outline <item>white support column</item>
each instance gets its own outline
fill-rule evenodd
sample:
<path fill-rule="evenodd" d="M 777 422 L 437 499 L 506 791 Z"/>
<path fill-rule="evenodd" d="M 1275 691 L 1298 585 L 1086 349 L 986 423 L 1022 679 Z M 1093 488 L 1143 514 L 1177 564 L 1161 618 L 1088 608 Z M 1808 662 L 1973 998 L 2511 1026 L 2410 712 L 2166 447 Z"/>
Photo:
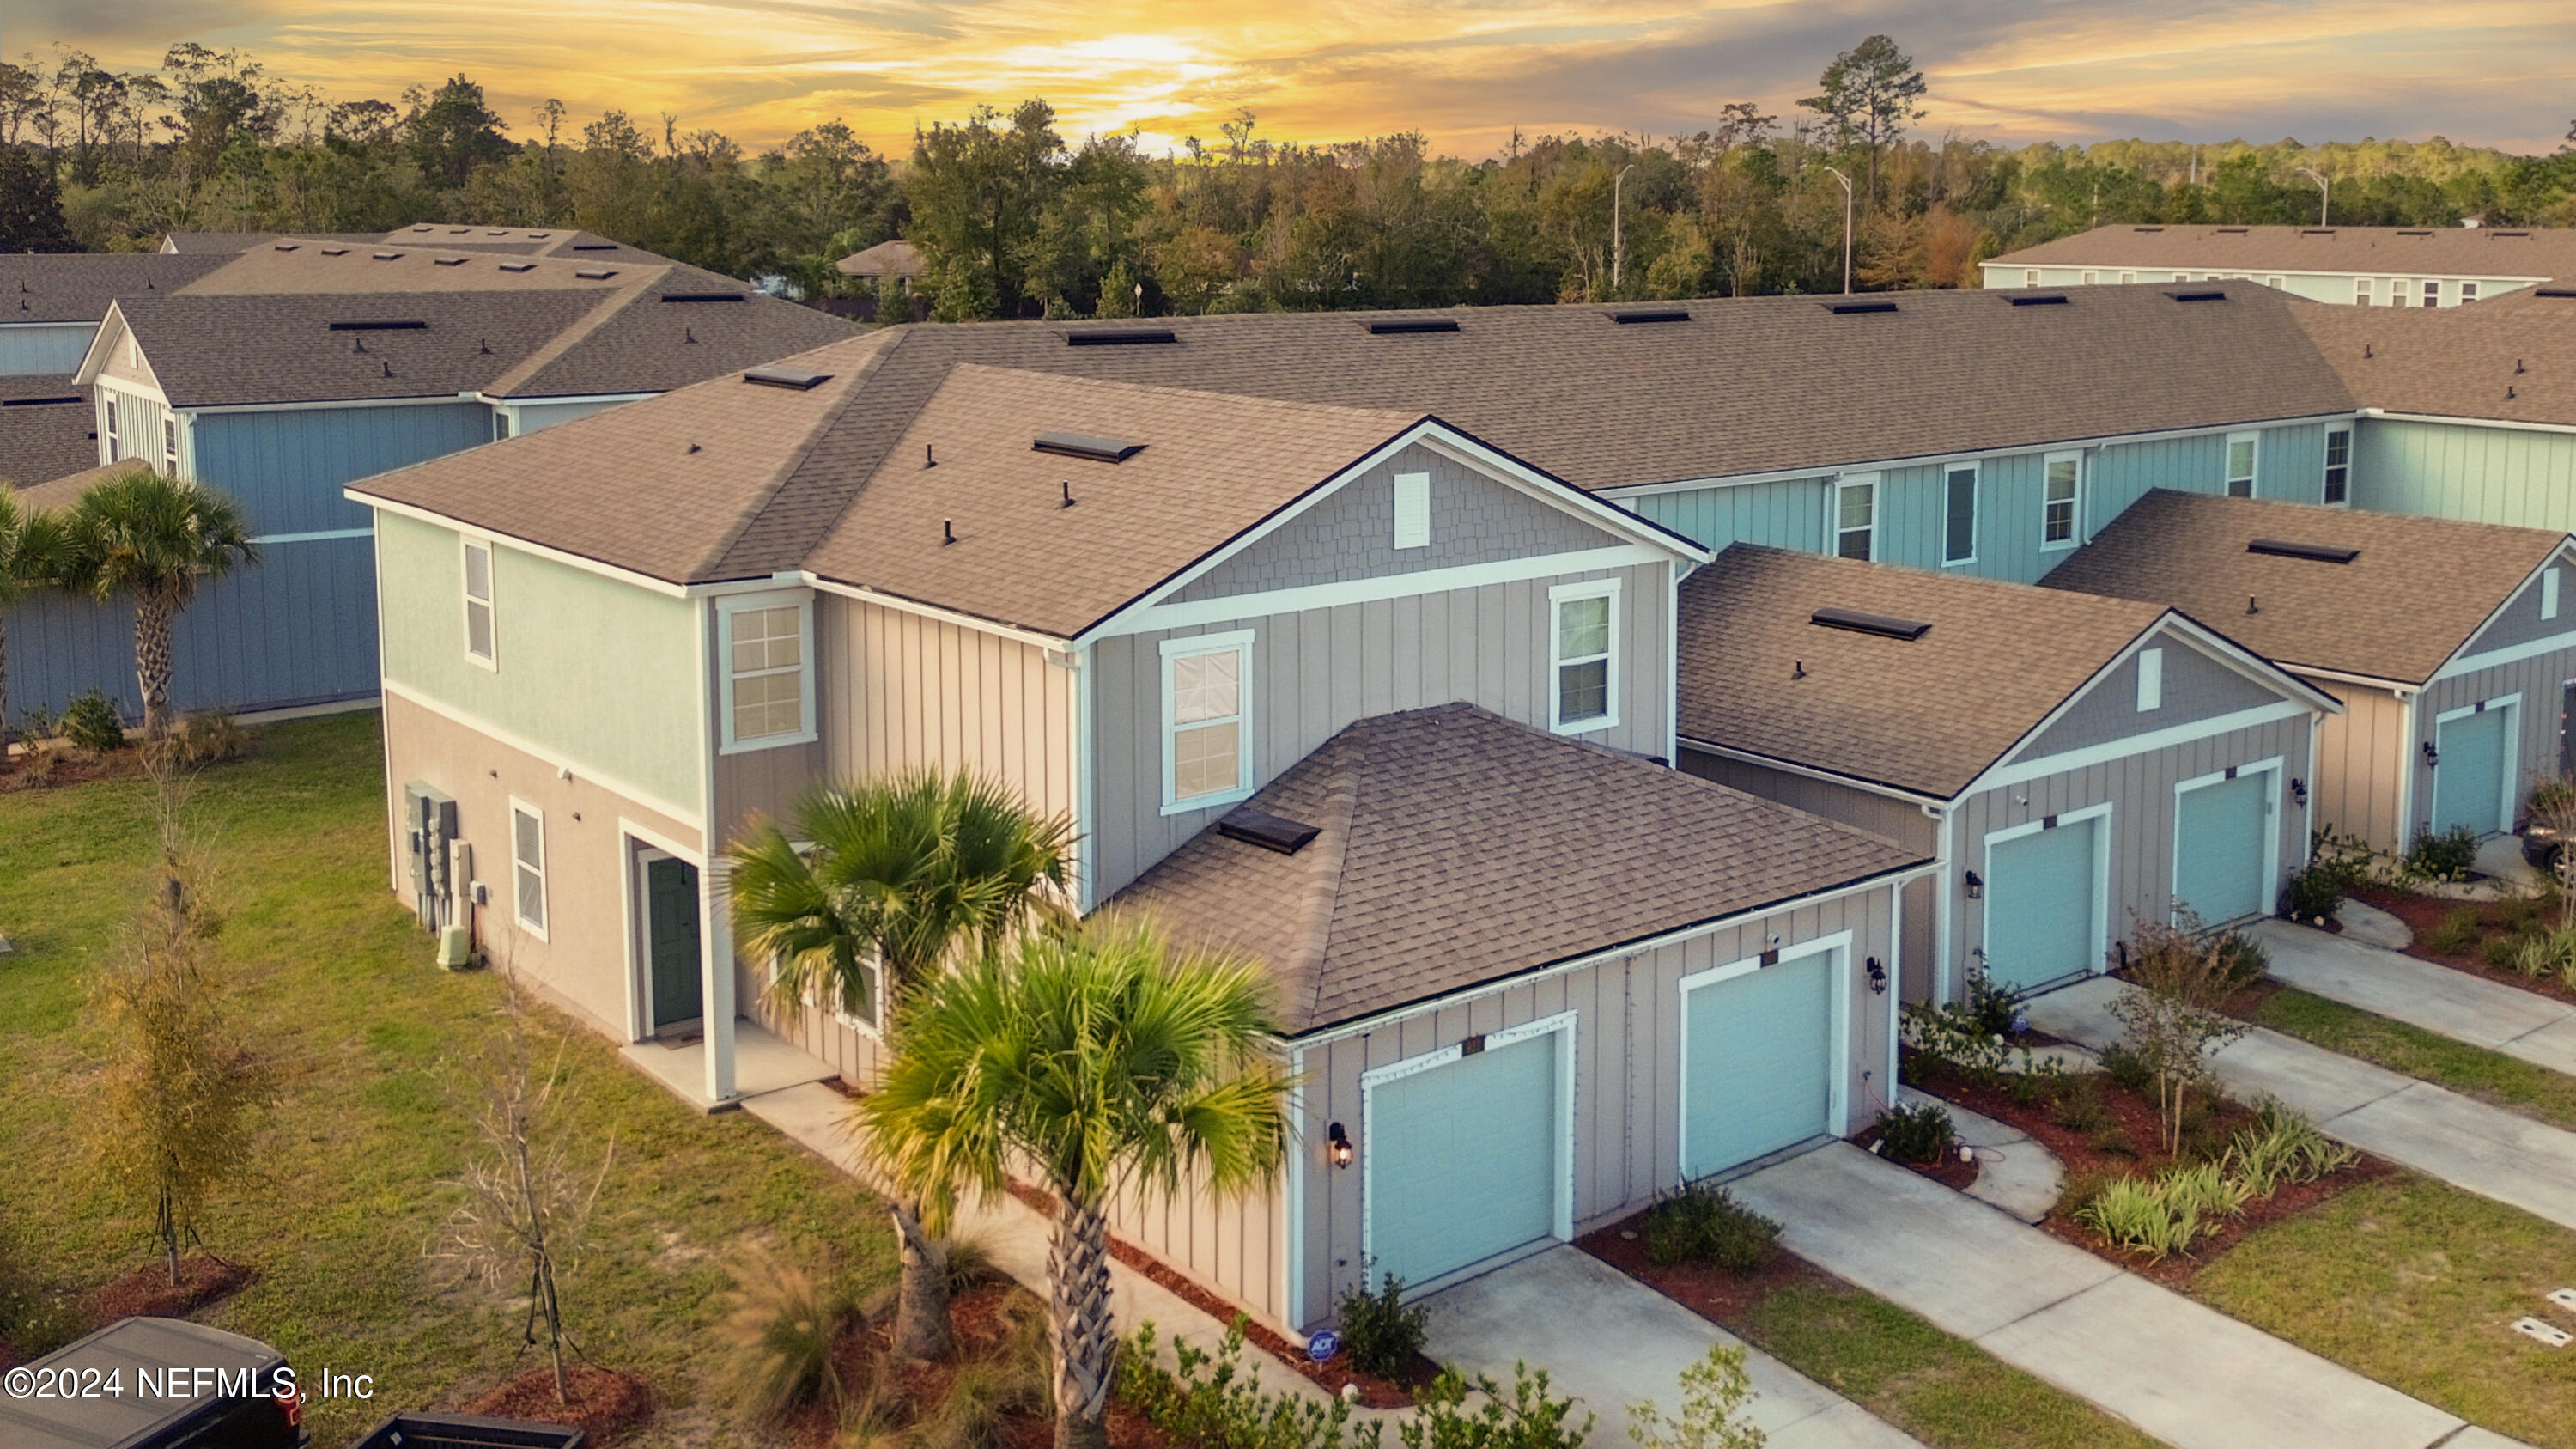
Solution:
<path fill-rule="evenodd" d="M 711 849 L 701 883 L 701 947 L 705 1088 L 709 1101 L 720 1104 L 735 1099 L 735 978 L 731 940 L 726 862 L 722 856 Z"/>

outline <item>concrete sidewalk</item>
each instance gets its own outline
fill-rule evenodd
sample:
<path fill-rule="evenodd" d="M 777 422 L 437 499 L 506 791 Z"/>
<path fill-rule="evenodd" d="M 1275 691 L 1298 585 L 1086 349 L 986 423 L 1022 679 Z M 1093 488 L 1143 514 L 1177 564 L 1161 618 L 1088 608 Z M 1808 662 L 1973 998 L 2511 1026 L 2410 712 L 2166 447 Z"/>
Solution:
<path fill-rule="evenodd" d="M 1782 1243 L 1801 1256 L 2182 1449 L 2420 1449 L 2510 1445 L 2509 1441 L 2129 1273 L 2044 1232 L 1861 1151 L 1838 1143 L 1763 1170 L 1732 1184 L 1737 1197 L 1784 1225 Z"/>
<path fill-rule="evenodd" d="M 1428 1351 L 1434 1359 L 1511 1384 L 1516 1360 L 1550 1371 L 1552 1392 L 1576 1396 L 1579 1411 L 1598 1416 L 1588 1442 L 1599 1447 L 1627 1443 L 1628 1407 L 1649 1400 L 1668 1417 L 1680 1410 L 1679 1374 L 1717 1344 L 1744 1345 L 1718 1326 L 1578 1249 L 1561 1246 L 1431 1296 Z M 1903 1449 L 1919 1442 L 1759 1350 L 1746 1347 L 1746 1371 L 1757 1396 L 1745 1411 L 1748 1421 L 1765 1431 L 1769 1449 Z"/>
<path fill-rule="evenodd" d="M 2566 1226 L 2576 1229 L 2576 1135 L 2269 1030 L 2256 1028 L 2215 1054 L 2211 1063 L 2231 1095 L 2244 1099 L 2269 1093 L 2342 1142 Z M 2108 978 L 2094 978 L 2029 1001 L 2030 1020 L 2037 1029 L 2099 1048 L 2123 1034 L 2107 1008 L 2129 986 Z"/>
<path fill-rule="evenodd" d="M 2265 920 L 2246 929 L 2270 953 L 2272 976 L 2301 990 L 2559 1072 L 2576 1075 L 2576 1005 L 2425 961 L 2377 945 L 2278 920 Z"/>

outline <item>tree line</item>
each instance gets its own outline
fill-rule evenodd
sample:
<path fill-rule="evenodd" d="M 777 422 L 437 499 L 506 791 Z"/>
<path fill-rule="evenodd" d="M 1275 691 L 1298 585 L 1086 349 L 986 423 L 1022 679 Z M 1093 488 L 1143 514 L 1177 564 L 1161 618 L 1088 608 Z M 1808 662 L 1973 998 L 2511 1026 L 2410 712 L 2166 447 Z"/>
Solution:
<path fill-rule="evenodd" d="M 1927 83 L 1896 41 L 1873 35 L 1837 57 L 1789 117 L 1730 102 L 1691 135 L 1513 134 L 1499 156 L 1473 161 L 1436 154 L 1419 132 L 1319 145 L 1269 138 L 1249 110 L 1159 156 L 1131 133 L 1070 138 L 1041 98 L 926 125 L 901 159 L 879 153 L 837 121 L 755 154 L 719 132 L 613 110 L 578 126 L 558 100 L 513 124 L 463 75 L 386 100 L 338 101 L 274 76 L 243 52 L 180 44 L 152 72 L 114 73 L 75 49 L 0 67 L 0 182 L 1 248 L 107 249 L 154 246 L 164 230 L 382 231 L 417 222 L 584 228 L 733 276 L 777 276 L 810 298 L 853 294 L 831 262 L 890 236 L 911 240 L 926 264 L 917 284 L 887 283 L 945 319 L 1612 300 L 1841 290 L 1848 199 L 1853 285 L 1866 290 L 1973 285 L 1983 258 L 2107 223 L 2315 223 L 2328 178 L 2333 222 L 2352 225 L 2576 225 L 2576 144 L 2542 157 L 2430 142 L 1996 144 L 1957 134 L 1916 135 Z"/>

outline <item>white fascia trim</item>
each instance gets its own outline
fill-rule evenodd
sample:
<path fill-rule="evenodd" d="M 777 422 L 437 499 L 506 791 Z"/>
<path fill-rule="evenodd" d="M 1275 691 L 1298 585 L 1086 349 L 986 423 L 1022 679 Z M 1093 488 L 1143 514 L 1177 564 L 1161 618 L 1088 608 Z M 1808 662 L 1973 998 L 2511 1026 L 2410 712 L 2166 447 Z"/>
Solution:
<path fill-rule="evenodd" d="M 483 735 L 508 748 L 591 783 L 704 834 L 704 816 L 697 811 L 674 804 L 654 794 L 598 772 L 565 755 L 501 727 L 417 689 L 387 677 L 380 680 L 383 692 Z"/>
<path fill-rule="evenodd" d="M 2512 662 L 2576 643 L 2576 629 L 2567 633 L 2517 646 L 2510 646 L 2473 656 L 2455 656 L 2438 669 L 2427 683 L 2436 682 L 2473 668 Z M 2465 638 L 2462 648 L 2492 627 L 2525 591 L 2532 588 L 2545 570 L 2569 562 L 2567 556 L 2570 545 L 2576 545 L 2576 537 L 2562 537 L 2560 543 L 2515 586 Z M 2485 660 L 2488 664 L 2473 664 L 2470 660 Z"/>
<path fill-rule="evenodd" d="M 1287 1115 L 1290 1126 L 1285 1178 L 1282 1227 L 1285 1243 L 1280 1300 L 1287 1326 L 1292 1335 L 1303 1335 L 1304 1314 L 1305 1224 L 1305 1189 L 1306 1155 L 1317 1147 L 1304 1134 L 1306 1108 L 1304 1052 L 1291 1050 L 1287 1055 Z"/>
<path fill-rule="evenodd" d="M 460 392 L 458 396 L 496 407 L 519 409 L 557 405 L 592 403 L 621 403 L 648 399 L 661 395 L 658 391 L 633 391 L 605 394 L 546 396 L 497 395 L 486 392 Z"/>
<path fill-rule="evenodd" d="M 2365 408 L 2359 415 L 2369 420 L 2395 422 L 2432 424 L 2560 434 L 2576 433 L 2576 424 L 2529 422 L 2461 416 L 2390 412 L 2375 408 Z"/>
<path fill-rule="evenodd" d="M 101 378 L 91 385 L 101 392 L 119 397 L 151 402 L 170 412 L 176 412 L 158 386 L 123 378 Z"/>
<path fill-rule="evenodd" d="M 2418 693 L 2424 688 L 2424 684 L 2406 682 L 2278 660 L 2283 669 L 2305 678 L 2315 678 L 2372 688 L 2396 694 L 2402 697 Z"/>
<path fill-rule="evenodd" d="M 1644 545 L 1623 545 L 1583 551 L 1370 577 L 1365 579 L 1123 610 L 1079 636 L 1082 641 L 1366 603 L 1500 584 L 1670 562 L 1672 553 Z"/>
<path fill-rule="evenodd" d="M 474 393 L 462 392 L 382 398 L 315 399 L 273 403 L 219 404 L 191 407 L 189 411 L 202 414 L 241 414 L 439 405 L 479 401 Z"/>
<path fill-rule="evenodd" d="M 1981 270 L 2009 266 L 2020 270 L 2035 265 L 2045 270 L 2179 271 L 2172 263 L 2082 262 L 2047 261 L 2036 263 L 2011 263 L 1999 258 L 1980 263 Z M 2400 275 L 2389 270 L 2369 271 L 2324 270 L 2311 267 L 2286 267 L 2239 261 L 2226 264 L 2230 267 L 2242 267 L 2266 276 L 2331 278 L 2336 279 L 2380 278 Z M 2550 277 L 2514 276 L 2435 270 L 2441 279 L 2536 285 Z M 2427 269 L 2415 266 L 2402 274 L 2411 279 L 2423 279 Z M 2226 280 L 2256 280 L 2231 273 Z M 2190 270 L 2198 273 L 2209 269 L 2196 263 Z"/>
<path fill-rule="evenodd" d="M 456 532 L 504 543 L 530 555 L 670 597 L 683 598 L 694 596 L 691 588 L 509 535 L 496 532 L 425 509 L 371 495 L 353 486 L 342 489 L 342 497 L 360 505 Z M 750 586 L 766 588 L 775 586 L 766 579 Z M 701 588 L 698 593 L 713 591 Z"/>
<path fill-rule="evenodd" d="M 375 529 L 363 528 L 261 535 L 252 537 L 249 542 L 256 545 L 268 545 L 363 538 L 373 538 Z"/>
<path fill-rule="evenodd" d="M 2437 683 L 2475 671 L 2519 662 L 2547 654 L 2576 649 L 2576 633 L 2568 633 L 2477 654 L 2456 656 L 2433 675 L 2428 684 Z"/>
<path fill-rule="evenodd" d="M 1679 747 L 1744 763 L 1933 809 L 1947 808 L 1952 799 L 1933 796 L 1793 762 L 1783 759 L 1680 735 L 1678 739 Z"/>
<path fill-rule="evenodd" d="M 1606 528 L 1629 535 L 1675 556 L 1698 562 L 1710 562 L 1717 552 L 1665 527 L 1642 519 L 1632 511 L 1604 501 L 1601 496 L 1540 471 L 1433 421 L 1417 426 L 1422 445 L 1461 464 L 1518 485 L 1541 500 L 1583 515 Z"/>
<path fill-rule="evenodd" d="M 906 598 L 824 578 L 810 571 L 779 573 L 777 582 L 798 582 L 815 590 L 975 630 L 1039 648 L 1061 652 L 1073 649 L 1072 639 L 1028 630 Z"/>
<path fill-rule="evenodd" d="M 2312 705 L 2286 701 L 2198 720 L 2103 744 L 1990 769 L 1962 791 L 1963 796 L 2039 779 L 2245 729 L 2313 715 Z"/>
<path fill-rule="evenodd" d="M 1830 462 L 1770 471 L 1641 484 L 1618 485 L 1597 490 L 1597 497 L 1621 500 L 1664 493 L 1694 491 L 1798 480 L 1826 482 L 1843 473 L 1890 471 L 2104 447 L 2210 436 L 2236 431 L 2325 424 L 2371 415 L 2367 409 L 2311 415 L 2023 443 L 1989 448 L 1885 459 Z M 2450 421 L 2430 417 L 2425 421 Z"/>
<path fill-rule="evenodd" d="M 118 303 L 111 301 L 107 313 L 99 322 L 91 341 L 73 375 L 75 385 L 86 389 L 96 384 L 108 356 L 112 355 L 113 342 L 124 335 L 127 325 Z"/>
<path fill-rule="evenodd" d="M 2345 707 L 2337 697 L 2306 682 L 2284 665 L 2274 663 L 2178 611 L 2169 611 L 2161 627 L 2199 644 L 2206 655 L 2246 679 L 2277 691 L 2295 692 L 2329 713 L 2342 713 Z M 2131 646 L 2130 653 L 2149 642 L 2145 635 Z"/>

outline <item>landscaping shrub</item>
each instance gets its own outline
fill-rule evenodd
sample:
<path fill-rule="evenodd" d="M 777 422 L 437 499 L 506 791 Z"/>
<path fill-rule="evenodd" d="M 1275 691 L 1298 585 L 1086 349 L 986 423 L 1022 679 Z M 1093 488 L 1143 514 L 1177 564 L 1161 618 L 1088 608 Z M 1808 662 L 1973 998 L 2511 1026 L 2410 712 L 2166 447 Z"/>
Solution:
<path fill-rule="evenodd" d="M 2292 874 L 2284 885 L 2277 908 L 2283 917 L 2310 924 L 2331 921 L 2338 915 L 2342 898 L 2349 883 L 2344 874 L 2314 863 Z"/>
<path fill-rule="evenodd" d="M 1569 1424 L 1574 1399 L 1550 1396 L 1548 1374 L 1516 1361 L 1514 1382 L 1508 1397 L 1499 1383 L 1481 1373 L 1471 1381 L 1449 1368 L 1417 1400 L 1418 1415 L 1396 1423 L 1396 1438 L 1403 1449 L 1583 1449 L 1596 1417 L 1588 1412 L 1580 1424 Z M 1477 1396 L 1474 1408 L 1467 1405 L 1471 1387 Z"/>
<path fill-rule="evenodd" d="M 1936 1102 L 1920 1102 L 1891 1109 L 1879 1118 L 1881 1150 L 1888 1159 L 1901 1163 L 1926 1164 L 1937 1162 L 1949 1154 L 1957 1138 L 1953 1121 L 1947 1110 Z"/>
<path fill-rule="evenodd" d="M 1971 1001 L 1933 1006 L 1908 1004 L 1900 1012 L 1901 1043 L 1925 1062 L 1936 1063 L 1983 1085 L 2004 1086 L 2019 1078 L 2049 1081 L 2062 1074 L 2062 1064 L 2027 1045 L 2014 1045 L 2008 1032 L 1995 1026 L 1998 1001 L 2009 1026 L 2017 1010 L 2006 997 L 1971 986 Z"/>
<path fill-rule="evenodd" d="M 1175 1368 L 1165 1369 L 1157 1359 L 1155 1326 L 1146 1321 L 1118 1357 L 1119 1395 L 1174 1443 L 1200 1449 L 1376 1449 L 1383 1437 L 1383 1423 L 1351 1424 L 1352 1406 L 1336 1398 L 1321 1404 L 1294 1394 L 1263 1392 L 1256 1374 L 1243 1364 L 1243 1320 L 1237 1317 L 1214 1355 L 1183 1340 L 1174 1341 Z"/>
<path fill-rule="evenodd" d="M 1745 1348 L 1719 1344 L 1679 1374 L 1684 1404 L 1679 1418 L 1666 1420 L 1650 1400 L 1630 1405 L 1630 1439 L 1643 1449 L 1764 1449 L 1765 1433 L 1739 1419 L 1744 1408 L 1754 1396 L 1745 1367 Z"/>
<path fill-rule="evenodd" d="M 2259 968 L 2260 956 L 2241 945 L 2231 948 L 2228 936 L 2213 940 L 2155 922 L 2140 922 L 2133 936 L 2129 971 L 2140 990 L 2121 996 L 2108 1007 L 2154 1082 L 2165 1149 L 2180 1151 L 2186 1107 L 2192 1091 L 2209 1082 L 2209 1052 L 2242 1034 L 2246 1027 L 2218 1009 L 2243 985 L 2242 972 Z"/>
<path fill-rule="evenodd" d="M 2476 948 L 2483 934 L 2479 914 L 2474 908 L 2462 908 L 2447 913 L 2439 924 L 2424 937 L 2426 949 L 2441 955 L 2463 955 Z"/>
<path fill-rule="evenodd" d="M 2576 929 L 2561 927 L 2542 931 L 2511 941 L 2512 951 L 2506 961 L 2490 963 L 2513 970 L 2528 979 L 2540 982 L 2576 969 Z"/>
<path fill-rule="evenodd" d="M 2243 1183 L 2230 1179 L 2214 1164 L 2171 1168 L 2152 1179 L 2121 1177 L 2104 1182 L 2073 1213 L 2076 1221 L 2102 1234 L 2112 1245 L 2140 1252 L 2154 1262 L 2184 1252 L 2223 1227 L 2223 1219 L 2240 1215 L 2252 1195 Z"/>
<path fill-rule="evenodd" d="M 2086 1076 L 2070 1078 L 2067 1087 L 2052 1105 L 2051 1114 L 2056 1124 L 2070 1131 L 2088 1135 L 2097 1133 L 2115 1125 L 2095 1079 Z"/>
<path fill-rule="evenodd" d="M 1356 1286 L 1344 1294 L 1338 1303 L 1337 1324 L 1344 1347 L 1357 1369 L 1383 1379 L 1402 1381 L 1416 1354 L 1420 1353 L 1427 1333 L 1428 1309 L 1403 1305 L 1401 1279 L 1390 1273 L 1375 1296 Z"/>
<path fill-rule="evenodd" d="M 191 770 L 239 759 L 248 751 L 249 737 L 231 714 L 220 711 L 206 711 L 185 716 L 173 731 L 170 742 L 173 759 L 180 768 Z"/>
<path fill-rule="evenodd" d="M 114 703 L 100 690 L 94 687 L 74 697 L 65 710 L 59 725 L 62 736 L 76 747 L 96 753 L 109 753 L 125 744 L 124 726 Z"/>
<path fill-rule="evenodd" d="M 2122 1041 L 2108 1044 L 2099 1051 L 2098 1059 L 2105 1075 L 2112 1085 L 2123 1091 L 2142 1094 L 2154 1087 L 2155 1069 L 2138 1048 Z"/>
<path fill-rule="evenodd" d="M 1750 1273 L 1764 1262 L 1780 1230 L 1779 1224 L 1736 1202 L 1724 1187 L 1704 1183 L 1688 1186 L 1662 1199 L 1647 1213 L 1641 1233 L 1648 1256 L 1660 1266 L 1692 1261 L 1711 1263 L 1737 1274 Z"/>
<path fill-rule="evenodd" d="M 1024 1300 L 1011 1311 L 1009 1338 L 993 1356 L 961 1362 L 940 1401 L 913 1427 L 906 1443 L 913 1449 L 985 1449 L 996 1442 L 997 1432 L 1007 1416 L 1037 1416 L 1053 1410 L 1049 1382 L 1051 1365 L 1042 1314 Z"/>
<path fill-rule="evenodd" d="M 2010 993 L 1992 986 L 1982 973 L 1970 982 L 1965 1010 L 1967 1021 L 1976 1030 L 1986 1035 L 2007 1038 L 2018 1034 L 2023 1026 L 2021 1012 Z"/>
<path fill-rule="evenodd" d="M 2437 834 L 2428 830 L 2418 830 L 2403 861 L 2406 872 L 2419 879 L 2440 882 L 2465 880 L 2472 872 L 2478 847 L 2476 833 L 2462 824 Z"/>
<path fill-rule="evenodd" d="M 720 1378 L 737 1407 L 758 1418 L 776 1421 L 820 1397 L 839 1406 L 849 1386 L 842 1384 L 832 1358 L 832 1342 L 849 1309 L 826 1290 L 812 1272 L 784 1261 L 764 1247 L 752 1246 L 732 1268 L 735 1283 L 721 1331 L 726 1345 L 726 1368 Z"/>
<path fill-rule="evenodd" d="M 2576 817 L 2576 780 L 2563 776 L 2553 776 L 2536 781 L 2527 797 L 2526 810 L 2528 815 L 2546 820 L 2557 818 Z"/>
<path fill-rule="evenodd" d="M 2269 954 L 2257 940 L 2238 932 L 2228 931 L 2216 939 L 2218 981 L 2216 987 L 2230 995 L 2261 982 L 2269 975 Z"/>
<path fill-rule="evenodd" d="M 2221 1167 L 2257 1197 L 2269 1197 L 2285 1185 L 2308 1183 L 2351 1164 L 2359 1155 L 2353 1150 L 2326 1137 L 2311 1123 L 2268 1095 L 2258 1103 L 2254 1122 L 2234 1135 Z"/>

